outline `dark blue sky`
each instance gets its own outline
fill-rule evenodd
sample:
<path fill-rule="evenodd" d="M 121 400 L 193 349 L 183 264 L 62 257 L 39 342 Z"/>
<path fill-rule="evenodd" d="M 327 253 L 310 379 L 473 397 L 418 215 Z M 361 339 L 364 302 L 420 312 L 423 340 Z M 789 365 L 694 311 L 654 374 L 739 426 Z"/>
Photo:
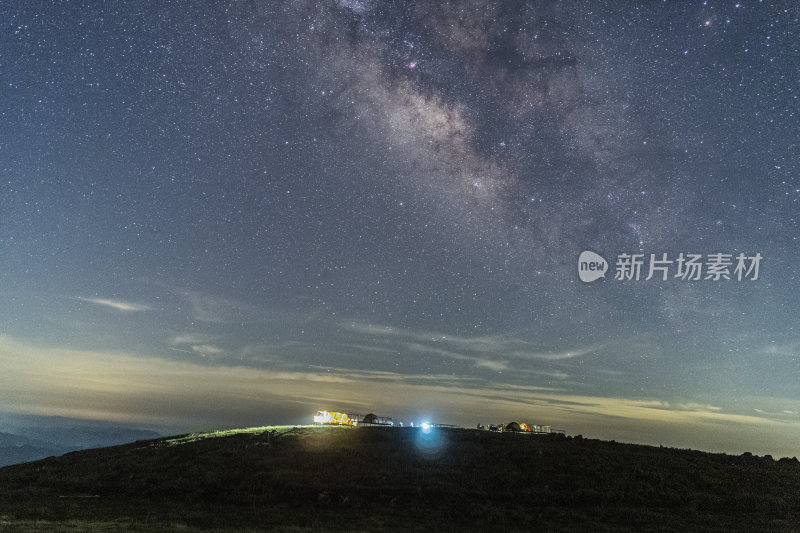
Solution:
<path fill-rule="evenodd" d="M 796 455 L 800 426 L 798 303 L 798 105 L 800 70 L 797 6 L 789 2 L 536 3 L 524 2 L 415 3 L 341 0 L 325 2 L 6 2 L 0 8 L 0 355 L 3 367 L 0 410 L 156 424 L 181 428 L 303 421 L 320 408 L 462 423 L 523 419 L 593 436 L 712 449 Z M 762 254 L 758 281 L 614 280 L 614 259 L 621 253 Z M 590 249 L 611 261 L 610 275 L 589 285 L 577 276 L 577 256 Z"/>

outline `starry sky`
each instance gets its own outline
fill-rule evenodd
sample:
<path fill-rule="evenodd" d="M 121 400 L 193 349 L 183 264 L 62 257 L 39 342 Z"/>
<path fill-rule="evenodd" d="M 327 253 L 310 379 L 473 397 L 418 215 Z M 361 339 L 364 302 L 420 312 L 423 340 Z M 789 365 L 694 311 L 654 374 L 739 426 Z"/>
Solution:
<path fill-rule="evenodd" d="M 19 0 L 0 4 L 0 411 L 147 424 L 173 430 L 279 423 L 308 423 L 317 408 L 459 424 L 524 421 L 593 437 L 721 451 L 800 455 L 800 324 L 798 218 L 800 214 L 800 29 L 800 6 L 789 1 L 541 2 L 518 1 L 402 2 L 372 0 L 161 2 Z M 614 279 L 615 261 L 619 254 L 762 254 L 758 279 L 728 280 Z M 578 255 L 593 250 L 611 263 L 605 278 L 586 284 L 578 277 Z"/>

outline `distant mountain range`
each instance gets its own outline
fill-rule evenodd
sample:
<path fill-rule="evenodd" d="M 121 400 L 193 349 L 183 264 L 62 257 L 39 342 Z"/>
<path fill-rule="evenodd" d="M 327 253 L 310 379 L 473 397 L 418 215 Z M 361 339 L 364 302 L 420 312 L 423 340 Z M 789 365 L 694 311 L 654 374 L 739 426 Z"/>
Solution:
<path fill-rule="evenodd" d="M 157 438 L 161 436 L 158 432 L 147 429 L 136 428 L 110 423 L 56 417 L 24 416 L 14 416 L 0 417 L 0 466 L 8 465 L 61 455 L 75 450 L 112 446 L 147 439 Z"/>

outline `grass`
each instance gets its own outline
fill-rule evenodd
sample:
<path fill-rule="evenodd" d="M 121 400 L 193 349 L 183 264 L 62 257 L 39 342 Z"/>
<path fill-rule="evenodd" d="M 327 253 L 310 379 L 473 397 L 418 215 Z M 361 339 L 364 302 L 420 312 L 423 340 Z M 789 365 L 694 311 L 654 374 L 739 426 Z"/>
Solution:
<path fill-rule="evenodd" d="M 153 444 L 160 445 L 163 443 L 170 446 L 174 445 L 185 444 L 211 438 L 219 438 L 245 434 L 254 435 L 269 432 L 280 434 L 299 428 L 319 428 L 316 430 L 326 430 L 320 426 L 306 425 L 294 426 L 265 426 L 220 430 L 215 430 L 203 432 L 197 432 L 156 441 Z"/>
<path fill-rule="evenodd" d="M 236 531 L 401 530 L 405 531 L 483 529 L 525 530 L 734 531 L 796 531 L 800 520 L 800 465 L 795 461 L 632 445 L 552 435 L 521 435 L 439 427 L 426 434 L 418 428 L 381 428 L 264 426 L 252 428 L 199 433 L 80 452 L 0 469 L 0 531 Z"/>

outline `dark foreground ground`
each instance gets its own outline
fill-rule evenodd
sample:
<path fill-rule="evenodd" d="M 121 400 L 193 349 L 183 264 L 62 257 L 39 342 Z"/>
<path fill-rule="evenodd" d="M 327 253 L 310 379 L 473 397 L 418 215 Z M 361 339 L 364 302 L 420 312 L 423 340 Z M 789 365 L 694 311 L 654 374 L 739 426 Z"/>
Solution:
<path fill-rule="evenodd" d="M 437 428 L 426 434 L 419 428 L 268 427 L 193 435 L 80 452 L 0 469 L 0 531 L 187 531 L 200 529 L 219 531 L 390 530 L 657 531 L 800 531 L 800 464 L 795 460 L 723 455 L 558 436 L 529 435 Z"/>

